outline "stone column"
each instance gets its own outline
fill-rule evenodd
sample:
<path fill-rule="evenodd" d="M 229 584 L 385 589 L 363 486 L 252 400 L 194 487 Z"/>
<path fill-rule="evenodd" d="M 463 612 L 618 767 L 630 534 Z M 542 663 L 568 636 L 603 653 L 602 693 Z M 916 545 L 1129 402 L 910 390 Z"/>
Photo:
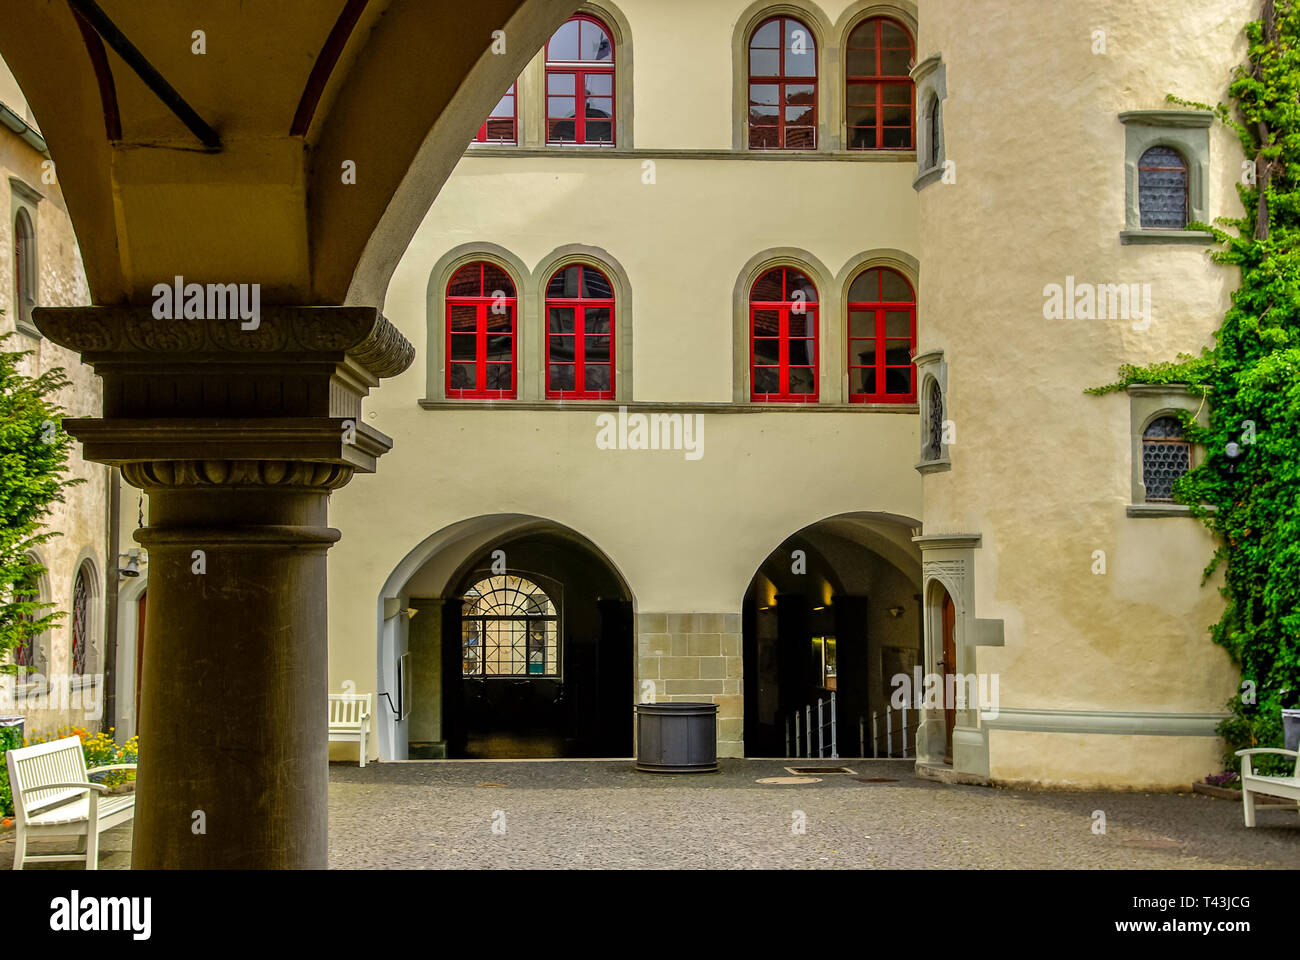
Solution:
<path fill-rule="evenodd" d="M 37 310 L 36 323 L 52 341 L 80 352 L 104 379 L 104 418 L 65 421 L 65 429 L 84 443 L 85 458 L 121 467 L 125 479 L 150 495 L 150 525 L 135 536 L 150 552 L 150 577 L 143 669 L 141 749 L 133 855 L 134 868 L 324 868 L 327 860 L 327 683 L 326 550 L 340 535 L 327 524 L 328 495 L 359 471 L 370 472 L 392 441 L 360 422 L 361 400 L 371 387 L 408 367 L 415 351 L 374 308 L 267 307 L 248 331 L 235 319 L 154 319 L 150 308 L 71 308 Z"/>

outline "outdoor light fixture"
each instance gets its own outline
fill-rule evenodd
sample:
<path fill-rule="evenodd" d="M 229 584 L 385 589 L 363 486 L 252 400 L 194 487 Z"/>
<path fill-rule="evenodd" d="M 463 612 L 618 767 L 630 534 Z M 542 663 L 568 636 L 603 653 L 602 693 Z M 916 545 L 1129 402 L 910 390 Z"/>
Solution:
<path fill-rule="evenodd" d="M 126 566 L 117 568 L 117 573 L 122 577 L 134 578 L 140 576 L 139 565 L 139 550 L 131 550 L 129 554 L 125 555 L 128 559 Z"/>
<path fill-rule="evenodd" d="M 900 606 L 897 606 L 888 608 L 888 612 L 892 617 L 897 618 L 901 616 L 904 611 L 904 608 Z"/>
<path fill-rule="evenodd" d="M 406 613 L 409 619 L 413 619 L 414 616 L 419 612 L 417 608 L 410 607 L 402 609 L 402 612 Z"/>

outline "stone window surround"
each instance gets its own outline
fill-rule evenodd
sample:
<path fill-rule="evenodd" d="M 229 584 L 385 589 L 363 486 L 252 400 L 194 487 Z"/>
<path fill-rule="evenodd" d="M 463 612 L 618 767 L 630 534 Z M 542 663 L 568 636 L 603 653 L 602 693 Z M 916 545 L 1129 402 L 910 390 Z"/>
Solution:
<path fill-rule="evenodd" d="M 929 404 L 928 393 L 931 383 L 939 388 L 945 421 L 948 413 L 948 369 L 942 348 L 918 354 L 915 359 L 917 369 L 919 414 L 921 418 L 920 430 L 921 440 L 918 462 L 914 466 L 921 475 L 951 470 L 951 463 L 948 447 L 940 437 L 940 457 L 936 459 L 926 459 L 926 452 L 929 445 Z"/>
<path fill-rule="evenodd" d="M 26 266 L 37 305 L 40 299 L 40 261 L 37 205 L 43 200 L 43 195 L 16 177 L 10 177 L 11 195 L 10 221 L 12 244 L 17 245 L 17 219 L 20 211 L 26 212 L 32 231 L 30 261 Z M 24 336 L 39 340 L 43 336 L 17 302 L 18 277 L 14 276 L 12 280 L 10 297 L 14 307 L 12 313 L 17 331 Z M 15 262 L 11 248 L 11 265 Z"/>
<path fill-rule="evenodd" d="M 1138 183 L 1138 165 L 1143 154 L 1152 147 L 1164 146 L 1178 151 L 1188 164 L 1188 222 L 1209 223 L 1210 146 L 1209 129 L 1215 115 L 1212 111 L 1177 109 L 1127 111 L 1119 114 L 1118 119 L 1125 127 L 1125 229 L 1120 232 L 1121 244 L 1207 244 L 1213 241 L 1213 234 L 1199 230 L 1148 229 L 1141 226 Z"/>
<path fill-rule="evenodd" d="M 865 251 L 853 257 L 834 276 L 817 257 L 804 250 L 790 247 L 777 247 L 762 251 L 749 260 L 739 274 L 733 290 L 733 343 L 732 404 L 748 408 L 791 408 L 847 411 L 908 412 L 917 410 L 917 403 L 851 403 L 847 354 L 848 345 L 847 312 L 849 289 L 858 275 L 867 269 L 882 267 L 895 270 L 907 279 L 920 300 L 920 262 L 905 251 L 887 248 Z M 818 299 L 818 403 L 755 403 L 750 400 L 750 323 L 749 298 L 754 282 L 767 270 L 782 266 L 792 267 L 805 273 L 816 287 Z"/>
<path fill-rule="evenodd" d="M 631 285 L 621 265 L 603 249 L 577 244 L 564 245 L 544 257 L 532 270 L 506 249 L 490 242 L 459 245 L 446 253 L 432 268 L 427 289 L 426 399 L 421 406 L 502 407 L 525 403 L 560 407 L 567 402 L 545 399 L 545 286 L 561 266 L 578 263 L 598 268 L 609 278 L 614 288 L 615 360 L 615 407 L 630 400 L 633 394 L 632 369 L 633 330 Z M 516 400 L 449 399 L 446 395 L 446 287 L 457 270 L 476 261 L 489 261 L 507 272 L 516 285 Z M 570 406 L 590 409 L 592 401 L 567 401 Z"/>
<path fill-rule="evenodd" d="M 1208 405 L 1199 392 L 1180 384 L 1130 384 L 1126 391 L 1130 400 L 1131 448 L 1131 502 L 1126 509 L 1126 515 L 1131 518 L 1191 517 L 1190 508 L 1184 504 L 1170 503 L 1146 503 L 1143 479 L 1143 436 L 1147 427 L 1157 418 L 1184 410 L 1193 413 L 1198 424 L 1209 426 Z M 1194 444 L 1191 450 L 1191 467 L 1197 466 L 1204 460 L 1204 449 Z"/>
<path fill-rule="evenodd" d="M 757 0 L 738 17 L 731 44 L 733 80 L 732 115 L 732 151 L 753 156 L 782 155 L 799 158 L 821 155 L 914 159 L 914 150 L 846 150 L 847 114 L 845 102 L 845 65 L 843 55 L 849 34 L 864 20 L 883 16 L 897 20 L 907 28 L 915 44 L 918 33 L 917 6 L 910 0 L 891 2 L 862 0 L 849 6 L 834 25 L 813 5 Z M 817 147 L 811 151 L 783 150 L 749 150 L 748 145 L 748 58 L 749 40 L 754 30 L 766 20 L 777 15 L 797 18 L 809 28 L 817 45 Z"/>
<path fill-rule="evenodd" d="M 977 673 L 976 655 L 978 646 L 1004 646 L 1004 622 L 1000 619 L 979 619 L 975 615 L 974 551 L 983 544 L 980 533 L 921 534 L 912 538 L 922 551 L 922 578 L 924 603 L 923 634 L 924 670 L 928 673 L 940 673 L 939 663 L 942 658 L 942 608 L 935 585 L 941 585 L 953 601 L 955 613 L 954 638 L 956 661 L 954 673 Z M 958 711 L 953 734 L 953 771 L 979 778 L 989 777 L 988 725 L 982 720 L 977 704 Z M 942 768 L 945 744 L 944 712 L 927 711 L 918 735 L 918 764 Z"/>
<path fill-rule="evenodd" d="M 916 139 L 917 173 L 912 185 L 917 192 L 941 179 L 946 159 L 946 136 L 944 130 L 944 111 L 942 105 L 947 98 L 946 77 L 946 66 L 943 62 L 941 53 L 936 52 L 919 62 L 911 72 L 915 84 L 916 110 Z M 927 165 L 931 152 L 930 136 L 931 122 L 930 110 L 932 101 L 937 103 L 939 113 L 938 122 L 939 141 L 935 153 L 936 163 Z"/>
<path fill-rule="evenodd" d="M 585 14 L 599 19 L 609 30 L 614 46 L 615 92 L 615 145 L 608 147 L 579 144 L 568 146 L 548 144 L 546 139 L 545 94 L 546 88 L 545 45 L 521 71 L 516 83 L 516 146 L 472 142 L 466 152 L 472 154 L 487 151 L 504 154 L 513 153 L 521 149 L 558 153 L 577 151 L 593 154 L 602 154 L 616 149 L 629 150 L 633 148 L 633 52 L 630 28 L 626 19 L 615 6 L 604 3 L 583 3 L 569 17 Z"/>

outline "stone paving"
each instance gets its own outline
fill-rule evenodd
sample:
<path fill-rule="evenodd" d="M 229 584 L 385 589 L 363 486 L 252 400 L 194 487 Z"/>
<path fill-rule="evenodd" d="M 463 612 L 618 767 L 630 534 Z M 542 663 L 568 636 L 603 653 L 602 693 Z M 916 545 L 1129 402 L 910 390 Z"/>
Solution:
<path fill-rule="evenodd" d="M 814 784 L 760 785 L 759 778 L 788 776 L 786 765 L 818 765 L 818 761 L 723 761 L 720 774 L 663 776 L 633 773 L 629 761 L 372 763 L 365 768 L 333 763 L 330 772 L 330 867 L 335 868 L 1000 868 L 1138 868 L 1271 869 L 1300 867 L 1300 818 L 1294 809 L 1262 807 L 1254 830 L 1243 828 L 1240 803 L 1194 795 L 1011 790 L 935 783 L 915 777 L 910 761 L 844 761 L 857 776 L 831 775 Z M 126 868 L 129 862 L 130 830 L 126 825 L 104 834 L 100 869 Z M 0 864 L 12 862 L 13 840 L 0 840 Z M 1093 812 L 1105 812 L 1106 833 L 1093 833 Z M 79 868 L 76 864 L 49 864 L 28 869 Z M 855 778 L 892 778 L 894 782 L 864 783 Z M 795 833 L 798 811 L 806 832 Z"/>

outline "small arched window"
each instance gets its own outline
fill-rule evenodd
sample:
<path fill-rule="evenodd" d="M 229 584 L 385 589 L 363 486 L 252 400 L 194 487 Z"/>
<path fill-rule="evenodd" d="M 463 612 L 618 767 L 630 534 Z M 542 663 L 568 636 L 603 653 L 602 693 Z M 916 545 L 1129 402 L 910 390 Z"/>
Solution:
<path fill-rule="evenodd" d="M 1138 179 L 1140 220 L 1142 228 L 1161 229 L 1184 229 L 1188 222 L 1188 165 L 1181 152 L 1166 146 L 1156 146 L 1145 151 L 1139 160 Z"/>
<path fill-rule="evenodd" d="M 90 593 L 91 589 L 87 567 L 84 563 L 79 569 L 74 580 L 71 616 L 71 645 L 72 675 L 84 676 L 88 671 L 93 650 L 93 642 L 90 635 L 91 629 Z"/>
<path fill-rule="evenodd" d="M 475 262 L 460 268 L 449 282 L 446 293 L 446 390 L 448 398 L 514 399 L 516 395 L 517 346 L 516 325 L 517 309 L 516 288 L 507 272 L 492 262 Z"/>
<path fill-rule="evenodd" d="M 27 211 L 19 209 L 15 219 L 14 232 L 14 246 L 15 322 L 33 330 L 32 310 L 37 304 L 37 280 L 35 256 L 35 236 L 34 229 Z"/>
<path fill-rule="evenodd" d="M 761 402 L 816 402 L 818 398 L 818 298 L 815 286 L 805 274 L 793 267 L 776 267 L 763 273 L 752 286 L 750 300 L 751 354 L 751 400 Z"/>
<path fill-rule="evenodd" d="M 912 37 L 907 29 L 893 19 L 878 17 L 862 21 L 849 35 L 846 52 L 846 90 L 848 145 L 850 149 L 912 149 L 914 145 L 914 84 L 910 76 L 914 52 Z"/>
<path fill-rule="evenodd" d="M 800 21 L 787 17 L 775 17 L 764 22 L 752 34 L 749 45 L 748 112 L 750 149 L 814 150 L 817 146 L 817 65 L 816 42 L 812 31 Z"/>
<path fill-rule="evenodd" d="M 1175 416 L 1159 416 L 1144 429 L 1142 444 L 1143 480 L 1146 502 L 1174 502 L 1173 487 L 1175 481 L 1189 470 L 1191 465 L 1191 444 L 1184 439 L 1180 421 Z"/>
<path fill-rule="evenodd" d="M 943 450 L 942 436 L 944 417 L 942 392 L 937 381 L 929 381 L 926 428 L 926 445 L 923 460 L 928 461 L 936 461 L 941 459 Z"/>
<path fill-rule="evenodd" d="M 517 83 L 512 83 L 506 94 L 501 98 L 475 136 L 475 142 L 502 145 L 517 145 Z"/>
<path fill-rule="evenodd" d="M 850 287 L 848 301 L 848 356 L 851 402 L 913 403 L 916 399 L 916 370 L 911 361 L 916 342 L 916 305 L 913 287 L 899 272 L 886 268 L 871 268 L 859 274 Z"/>
<path fill-rule="evenodd" d="M 547 144 L 614 146 L 616 142 L 615 85 L 615 51 L 611 33 L 604 23 L 592 16 L 581 14 L 570 19 L 553 34 L 545 49 Z"/>
<path fill-rule="evenodd" d="M 929 135 L 927 165 L 927 169 L 931 169 L 939 165 L 941 153 L 940 151 L 941 141 L 940 102 L 937 95 L 932 95 L 929 100 L 927 113 L 929 125 Z"/>
<path fill-rule="evenodd" d="M 13 663 L 20 668 L 25 668 L 24 673 L 39 672 L 42 668 L 42 653 L 39 635 L 27 633 L 21 636 L 13 654 Z M 20 583 L 14 585 L 14 602 L 25 604 L 40 604 L 44 602 L 40 574 L 30 576 Z M 18 620 L 29 624 L 41 618 L 43 614 L 39 607 L 33 607 L 17 615 Z M 25 561 L 30 564 L 39 564 L 39 560 L 30 554 L 25 557 Z"/>
<path fill-rule="evenodd" d="M 470 588 L 462 598 L 462 655 L 463 677 L 554 677 L 559 674 L 558 619 L 555 604 L 537 584 L 518 576 L 504 575 L 483 579 Z"/>
<path fill-rule="evenodd" d="M 614 355 L 615 303 L 614 290 L 607 276 L 597 268 L 583 264 L 573 264 L 561 268 L 552 276 L 546 288 L 545 311 L 547 320 L 546 347 L 547 364 L 546 395 L 547 399 L 615 399 Z"/>

